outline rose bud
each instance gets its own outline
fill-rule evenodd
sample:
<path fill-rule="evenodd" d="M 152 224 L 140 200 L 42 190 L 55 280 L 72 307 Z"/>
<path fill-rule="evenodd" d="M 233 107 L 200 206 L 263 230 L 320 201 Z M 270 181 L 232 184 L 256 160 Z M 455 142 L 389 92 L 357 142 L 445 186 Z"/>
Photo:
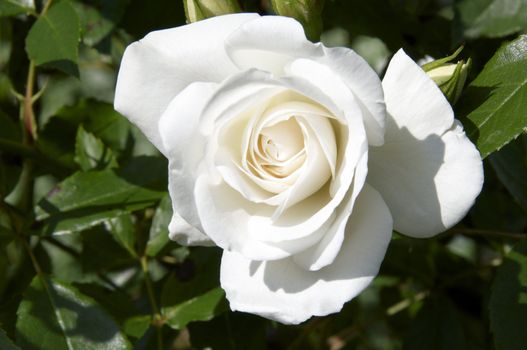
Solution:
<path fill-rule="evenodd" d="M 324 4 L 324 0 L 271 0 L 273 10 L 280 15 L 294 18 L 302 24 L 306 32 L 307 37 L 312 40 L 316 40 L 319 39 L 322 29 L 322 18 L 321 16 Z"/>
<path fill-rule="evenodd" d="M 241 10 L 237 0 L 183 0 L 184 5 L 185 13 L 187 19 L 187 23 L 190 23 L 216 16 L 228 14 L 241 12 Z"/>
<path fill-rule="evenodd" d="M 436 83 L 447 98 L 451 104 L 455 104 L 459 98 L 463 90 L 466 80 L 468 71 L 471 65 L 471 61 L 470 57 L 466 63 L 462 60 L 455 63 L 449 63 L 454 60 L 462 49 L 462 47 L 450 56 L 429 62 L 421 66 L 430 78 Z"/>

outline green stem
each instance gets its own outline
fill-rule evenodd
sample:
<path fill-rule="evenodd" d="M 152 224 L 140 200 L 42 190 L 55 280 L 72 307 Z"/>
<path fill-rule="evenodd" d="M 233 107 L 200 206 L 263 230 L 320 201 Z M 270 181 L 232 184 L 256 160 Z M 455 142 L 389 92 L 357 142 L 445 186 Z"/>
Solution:
<path fill-rule="evenodd" d="M 30 60 L 26 84 L 26 88 L 23 103 L 23 107 L 22 118 L 25 131 L 27 136 L 26 143 L 30 145 L 37 139 L 37 128 L 35 116 L 33 106 L 35 99 L 33 95 L 36 73 L 36 65 L 34 60 Z M 52 4 L 52 0 L 48 0 L 45 4 L 39 16 L 44 16 Z"/>
<path fill-rule="evenodd" d="M 44 15 L 47 11 L 51 5 L 52 1 L 53 0 L 48 0 L 45 4 L 40 14 L 40 15 Z"/>
<path fill-rule="evenodd" d="M 44 279 L 44 274 L 38 262 L 28 241 L 24 235 L 20 233 L 19 237 L 26 250 L 26 251 L 30 257 L 31 260 L 34 268 L 37 274 L 41 279 L 46 287 L 47 289 L 47 284 L 45 278 Z"/>
<path fill-rule="evenodd" d="M 414 295 L 413 297 L 404 299 L 391 306 L 385 311 L 388 316 L 392 316 L 407 308 L 417 301 L 420 301 L 424 299 L 429 295 L 429 291 L 423 291 Z"/>
<path fill-rule="evenodd" d="M 153 288 L 148 266 L 148 260 L 147 256 L 141 256 L 140 261 L 143 273 L 148 296 L 153 312 L 152 317 L 152 325 L 156 328 L 157 336 L 157 345 L 159 350 L 163 350 L 163 345 L 162 332 L 163 322 L 162 317 L 158 308 Z"/>
<path fill-rule="evenodd" d="M 510 232 L 491 230 L 480 229 L 462 228 L 452 228 L 445 233 L 451 235 L 460 234 L 468 236 L 475 236 L 473 237 L 482 236 L 499 238 L 514 239 L 518 240 L 527 238 L 527 233 Z"/>
<path fill-rule="evenodd" d="M 37 135 L 36 122 L 33 107 L 33 93 L 34 87 L 36 66 L 33 60 L 31 60 L 28 71 L 28 75 L 26 85 L 26 89 L 23 104 L 23 114 L 22 112 L 23 123 L 25 130 L 27 136 L 26 141 L 27 144 L 32 144 L 35 139 L 36 141 Z"/>

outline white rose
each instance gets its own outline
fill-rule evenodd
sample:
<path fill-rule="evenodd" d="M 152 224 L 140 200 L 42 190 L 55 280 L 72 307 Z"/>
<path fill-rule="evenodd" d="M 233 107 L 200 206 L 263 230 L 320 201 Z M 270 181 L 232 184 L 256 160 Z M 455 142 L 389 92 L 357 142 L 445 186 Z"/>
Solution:
<path fill-rule="evenodd" d="M 348 48 L 329 48 L 307 41 L 300 24 L 290 18 L 249 14 L 238 14 L 217 17 L 181 27 L 153 32 L 127 48 L 122 61 L 116 91 L 115 108 L 131 120 L 169 160 L 169 189 L 175 214 L 169 227 L 171 238 L 188 245 L 216 245 L 224 249 L 221 265 L 221 282 L 232 309 L 253 313 L 285 323 L 299 323 L 314 315 L 320 316 L 336 312 L 369 284 L 377 273 L 394 229 L 413 237 L 430 237 L 450 227 L 463 218 L 481 189 L 483 178 L 480 155 L 455 119 L 451 107 L 434 82 L 401 49 L 392 59 L 382 82 L 362 58 Z"/>

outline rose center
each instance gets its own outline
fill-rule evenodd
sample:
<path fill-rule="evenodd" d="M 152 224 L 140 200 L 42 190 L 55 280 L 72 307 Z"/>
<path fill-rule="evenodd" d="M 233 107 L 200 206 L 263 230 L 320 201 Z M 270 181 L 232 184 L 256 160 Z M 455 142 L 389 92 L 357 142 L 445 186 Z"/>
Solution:
<path fill-rule="evenodd" d="M 289 118 L 275 123 L 270 123 L 263 128 L 258 136 L 257 146 L 255 150 L 254 167 L 264 170 L 267 175 L 278 178 L 282 178 L 292 174 L 302 165 L 305 159 L 305 145 L 303 132 L 294 116 Z"/>

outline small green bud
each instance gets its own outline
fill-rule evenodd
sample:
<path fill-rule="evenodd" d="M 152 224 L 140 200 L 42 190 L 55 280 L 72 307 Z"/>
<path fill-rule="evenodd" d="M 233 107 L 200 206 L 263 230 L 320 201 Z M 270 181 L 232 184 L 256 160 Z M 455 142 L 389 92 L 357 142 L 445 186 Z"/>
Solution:
<path fill-rule="evenodd" d="M 450 102 L 451 104 L 455 104 L 459 98 L 461 94 L 466 81 L 468 71 L 471 65 L 471 61 L 470 57 L 466 63 L 462 60 L 455 63 L 451 63 L 461 51 L 464 47 L 460 47 L 456 52 L 450 56 L 427 63 L 421 66 L 422 68 L 427 74 L 438 86 Z"/>
<path fill-rule="evenodd" d="M 277 14 L 294 18 L 300 22 L 303 26 L 307 36 L 310 40 L 317 41 L 319 40 L 322 29 L 322 12 L 324 4 L 324 0 L 271 0 L 273 9 Z"/>
<path fill-rule="evenodd" d="M 237 0 L 183 0 L 187 23 L 192 23 L 204 19 L 221 15 L 232 13 L 236 13 L 241 12 L 241 10 Z"/>

